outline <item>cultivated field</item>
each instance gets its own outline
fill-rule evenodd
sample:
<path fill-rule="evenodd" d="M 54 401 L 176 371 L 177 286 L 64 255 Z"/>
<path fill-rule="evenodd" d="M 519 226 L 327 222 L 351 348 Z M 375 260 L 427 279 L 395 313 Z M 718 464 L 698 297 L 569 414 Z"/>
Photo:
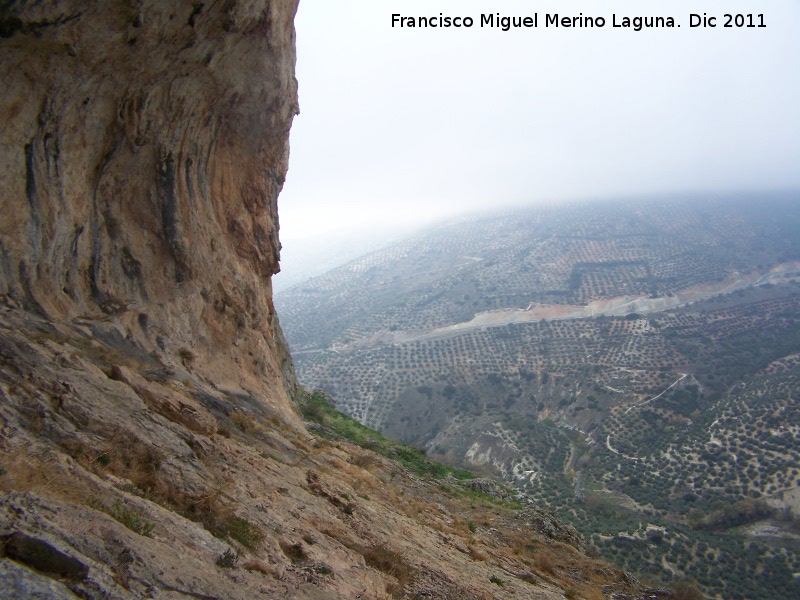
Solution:
<path fill-rule="evenodd" d="M 528 501 L 558 509 L 561 518 L 573 523 L 605 556 L 657 583 L 675 577 L 695 578 L 706 592 L 726 598 L 783 598 L 796 593 L 791 573 L 800 571 L 800 443 L 800 198 L 764 197 L 756 208 L 752 198 L 698 199 L 569 206 L 463 219 L 367 256 L 279 295 L 276 300 L 302 383 L 329 391 L 343 411 L 395 438 L 417 445 L 444 462 L 477 466 L 513 484 Z"/>

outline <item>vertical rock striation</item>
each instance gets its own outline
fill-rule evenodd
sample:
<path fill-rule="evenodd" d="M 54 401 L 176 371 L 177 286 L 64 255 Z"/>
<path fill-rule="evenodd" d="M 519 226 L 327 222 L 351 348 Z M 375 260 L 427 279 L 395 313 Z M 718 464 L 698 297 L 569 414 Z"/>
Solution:
<path fill-rule="evenodd" d="M 297 110 L 293 20 L 298 0 L 231 0 L 202 3 L 182 0 L 119 0 L 104 2 L 6 0 L 0 3 L 0 78 L 3 82 L 0 122 L 0 292 L 8 301 L 57 321 L 85 317 L 110 321 L 128 338 L 170 360 L 188 362 L 216 380 L 254 391 L 280 405 L 287 399 L 276 382 L 287 367 L 271 297 L 271 276 L 279 270 L 277 200 L 287 169 L 289 128 Z"/>

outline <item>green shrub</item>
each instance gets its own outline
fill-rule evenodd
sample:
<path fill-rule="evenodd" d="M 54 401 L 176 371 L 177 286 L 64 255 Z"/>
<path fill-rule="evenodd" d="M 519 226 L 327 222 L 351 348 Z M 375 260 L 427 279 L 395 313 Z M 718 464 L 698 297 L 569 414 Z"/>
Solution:
<path fill-rule="evenodd" d="M 220 567 L 225 568 L 233 568 L 239 559 L 239 555 L 233 552 L 229 548 L 223 554 L 218 557 L 215 564 Z"/>
<path fill-rule="evenodd" d="M 119 503 L 115 503 L 107 513 L 113 518 L 131 530 L 140 535 L 145 536 L 150 536 L 155 526 L 152 522 L 148 521 L 138 514 L 130 510 L 123 504 Z"/>

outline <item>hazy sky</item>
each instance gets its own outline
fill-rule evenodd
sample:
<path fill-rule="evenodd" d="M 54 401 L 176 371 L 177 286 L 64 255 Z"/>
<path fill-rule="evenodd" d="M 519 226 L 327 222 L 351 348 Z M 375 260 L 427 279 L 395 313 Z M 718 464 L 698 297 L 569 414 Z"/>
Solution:
<path fill-rule="evenodd" d="M 671 191 L 800 188 L 800 0 L 639 0 L 635 1 L 433 0 L 301 0 L 296 21 L 301 114 L 296 118 L 291 136 L 291 161 L 286 186 L 279 200 L 282 240 L 289 251 L 296 240 L 347 228 L 377 228 L 427 222 L 455 212 L 514 204 Z M 438 16 L 469 16 L 476 20 L 473 28 L 391 28 L 392 14 Z M 504 16 L 539 16 L 539 27 L 506 31 L 479 26 L 480 15 L 499 12 Z M 618 22 L 625 16 L 671 16 L 681 28 L 636 30 L 612 27 L 615 13 Z M 604 28 L 545 28 L 543 20 L 548 15 L 605 17 Z M 724 13 L 763 14 L 766 28 L 724 28 Z M 717 28 L 690 28 L 689 13 L 717 16 Z"/>

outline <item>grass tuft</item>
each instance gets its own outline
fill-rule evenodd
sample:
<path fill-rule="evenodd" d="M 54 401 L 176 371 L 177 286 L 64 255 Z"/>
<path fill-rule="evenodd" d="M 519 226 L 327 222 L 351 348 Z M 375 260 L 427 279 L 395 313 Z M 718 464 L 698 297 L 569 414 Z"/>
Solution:
<path fill-rule="evenodd" d="M 114 503 L 108 512 L 110 516 L 131 530 L 140 535 L 150 537 L 151 534 L 155 527 L 155 524 L 147 520 L 137 513 L 129 509 L 123 503 Z"/>

